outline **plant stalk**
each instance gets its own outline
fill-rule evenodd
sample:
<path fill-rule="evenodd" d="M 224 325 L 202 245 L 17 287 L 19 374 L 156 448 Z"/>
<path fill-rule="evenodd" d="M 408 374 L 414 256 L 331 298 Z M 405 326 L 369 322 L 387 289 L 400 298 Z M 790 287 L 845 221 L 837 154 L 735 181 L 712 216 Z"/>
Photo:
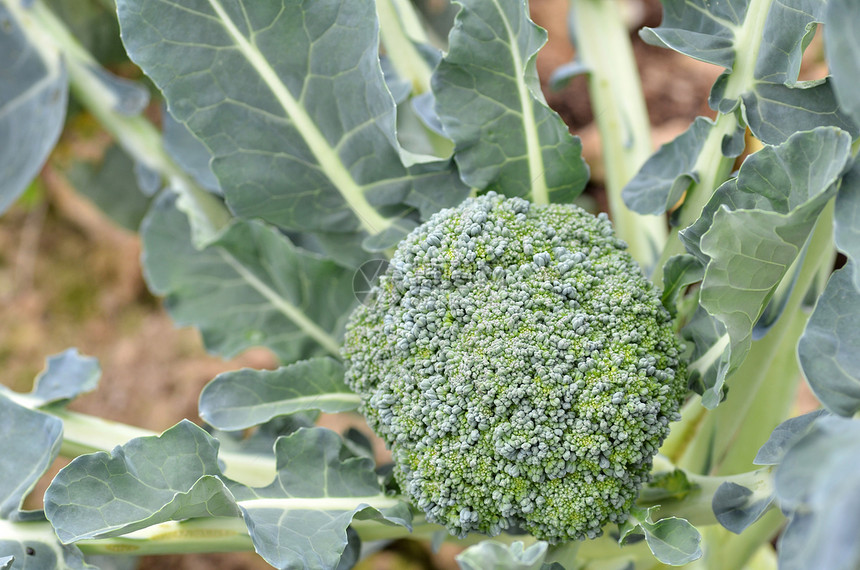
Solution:
<path fill-rule="evenodd" d="M 412 90 L 415 95 L 430 92 L 430 85 L 432 70 L 425 59 L 421 55 L 416 47 L 415 42 L 427 43 L 427 39 L 410 2 L 401 0 L 378 0 L 376 4 L 380 31 L 380 38 L 385 49 L 385 53 L 399 76 L 412 84 Z"/>
<path fill-rule="evenodd" d="M 603 0 L 572 0 L 570 17 L 572 34 L 577 50 L 577 57 L 589 71 L 589 91 L 594 117 L 600 131 L 607 181 L 607 196 L 617 235 L 626 242 L 632 255 L 647 273 L 651 272 L 667 239 L 666 223 L 662 216 L 644 216 L 627 209 L 621 197 L 621 190 L 634 176 L 652 153 L 652 145 L 649 119 L 628 32 L 615 1 Z"/>
<path fill-rule="evenodd" d="M 738 120 L 734 113 L 717 115 L 714 125 L 707 136 L 693 170 L 698 176 L 698 181 L 690 185 L 685 194 L 676 227 L 685 228 L 691 225 L 700 217 L 703 210 L 717 188 L 730 177 L 736 158 L 723 156 L 722 147 L 724 138 L 733 134 L 738 129 Z M 684 244 L 673 230 L 673 236 L 667 242 L 658 261 L 652 276 L 652 281 L 660 288 L 663 284 L 663 267 L 670 258 L 684 252 Z"/>

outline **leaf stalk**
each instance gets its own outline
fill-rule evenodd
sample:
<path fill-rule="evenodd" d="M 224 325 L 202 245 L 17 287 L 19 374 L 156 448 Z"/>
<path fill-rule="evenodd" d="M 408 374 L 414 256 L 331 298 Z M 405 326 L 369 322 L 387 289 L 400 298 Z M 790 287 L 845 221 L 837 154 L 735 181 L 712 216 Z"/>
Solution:
<path fill-rule="evenodd" d="M 573 0 L 570 5 L 571 30 L 577 49 L 577 56 L 589 72 L 589 93 L 595 121 L 599 128 L 606 172 L 607 194 L 618 237 L 627 242 L 630 252 L 648 274 L 652 271 L 667 240 L 666 222 L 662 216 L 644 216 L 626 208 L 621 197 L 621 190 L 634 176 L 652 153 L 650 125 L 641 84 L 628 33 L 616 2 L 604 0 Z"/>

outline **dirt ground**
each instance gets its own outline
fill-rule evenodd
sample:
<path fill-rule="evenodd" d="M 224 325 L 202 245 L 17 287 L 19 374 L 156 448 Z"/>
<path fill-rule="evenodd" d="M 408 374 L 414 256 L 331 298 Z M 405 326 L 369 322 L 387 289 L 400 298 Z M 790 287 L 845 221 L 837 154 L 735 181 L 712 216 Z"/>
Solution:
<path fill-rule="evenodd" d="M 244 366 L 266 368 L 275 366 L 275 359 L 264 350 L 254 350 L 228 362 L 206 354 L 196 331 L 175 328 L 158 301 L 146 289 L 139 267 L 140 244 L 136 236 L 116 227 L 86 200 L 77 196 L 52 160 L 45 168 L 40 189 L 31 199 L 20 202 L 0 220 L 0 381 L 18 390 L 28 390 L 46 357 L 72 346 L 99 359 L 104 373 L 98 390 L 75 401 L 71 408 L 158 431 L 164 430 L 183 418 L 197 420 L 196 403 L 201 388 L 218 373 Z M 634 32 L 633 39 L 656 145 L 678 136 L 697 115 L 713 116 L 706 103 L 708 90 L 721 70 L 642 43 Z M 546 91 L 547 99 L 584 143 L 586 159 L 593 165 L 600 162 L 599 138 L 592 117 L 584 78 L 576 78 L 561 92 Z M 532 0 L 533 19 L 549 31 L 549 44 L 538 57 L 538 69 L 544 81 L 556 67 L 571 60 L 574 54 L 566 33 L 566 0 Z M 226 569 L 269 568 L 252 554 L 175 556 L 144 559 L 141 568 L 180 569 Z M 659 25 L 660 7 L 656 0 L 629 0 L 630 29 Z M 432 568 L 427 555 L 404 557 L 396 555 L 377 557 L 367 569 Z M 451 567 L 451 555 L 436 559 L 437 567 Z M 599 178 L 590 189 L 598 199 L 601 191 Z"/>

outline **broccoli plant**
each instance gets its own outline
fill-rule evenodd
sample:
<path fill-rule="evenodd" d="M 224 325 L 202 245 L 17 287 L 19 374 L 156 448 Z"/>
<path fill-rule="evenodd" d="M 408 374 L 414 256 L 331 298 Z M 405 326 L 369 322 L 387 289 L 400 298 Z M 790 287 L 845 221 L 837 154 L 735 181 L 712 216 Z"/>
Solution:
<path fill-rule="evenodd" d="M 683 134 L 653 152 L 641 86 L 619 5 L 603 0 L 571 0 L 569 26 L 578 60 L 555 70 L 554 85 L 585 72 L 602 146 L 608 213 L 587 212 L 579 199 L 590 177 L 580 142 L 545 101 L 534 59 L 548 36 L 530 18 L 526 0 L 460 0 L 443 10 L 403 0 L 115 0 L 123 48 L 149 81 L 113 76 L 82 42 L 85 29 L 61 0 L 0 0 L 0 210 L 8 209 L 31 184 L 62 134 L 69 108 L 93 118 L 116 143 L 103 157 L 112 177 L 90 174 L 77 186 L 109 216 L 141 235 L 146 282 L 179 325 L 196 327 L 210 353 L 226 357 L 263 346 L 279 360 L 276 370 L 241 369 L 218 375 L 199 394 L 201 426 L 185 419 L 160 434 L 68 410 L 67 403 L 98 385 L 99 362 L 72 349 L 50 357 L 28 394 L 0 388 L 0 569 L 92 568 L 110 557 L 197 552 L 253 551 L 276 568 L 348 568 L 396 538 L 459 545 L 462 569 L 636 568 L 857 569 L 860 355 L 860 167 L 856 157 L 860 123 L 858 13 L 850 0 L 663 0 L 662 24 L 638 31 L 642 40 L 724 68 L 707 98 L 713 117 L 698 117 Z M 361 416 L 391 454 L 373 454 L 370 431 L 340 433 L 317 426 L 319 413 Z M 822 22 L 828 77 L 799 81 L 802 57 Z M 71 461 L 52 478 L 39 510 L 26 510 L 23 503 L 59 454 Z M 808 383 L 821 408 L 800 416 L 794 402 L 800 381 Z"/>

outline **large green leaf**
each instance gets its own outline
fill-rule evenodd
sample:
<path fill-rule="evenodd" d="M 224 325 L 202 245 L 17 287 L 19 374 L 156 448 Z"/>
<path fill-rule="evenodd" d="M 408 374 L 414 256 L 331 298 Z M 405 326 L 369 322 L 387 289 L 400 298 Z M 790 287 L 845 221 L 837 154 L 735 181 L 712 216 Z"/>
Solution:
<path fill-rule="evenodd" d="M 622 196 L 626 205 L 631 209 L 641 214 L 662 215 L 681 199 L 691 184 L 698 181 L 697 169 L 705 142 L 714 125 L 712 120 L 699 116 L 687 130 L 672 141 L 665 144 L 645 162 L 636 175 L 623 189 Z"/>
<path fill-rule="evenodd" d="M 751 133 L 767 144 L 777 144 L 783 142 L 794 132 L 812 129 L 819 126 L 833 125 L 849 132 L 854 136 L 860 132 L 852 119 L 845 114 L 834 94 L 830 80 L 824 80 L 791 87 L 785 85 L 759 81 L 755 83 L 754 88 L 742 96 Z"/>
<path fill-rule="evenodd" d="M 746 159 L 736 179 L 723 185 L 706 206 L 701 218 L 681 234 L 692 254 L 697 252 L 707 265 L 700 295 L 700 305 L 725 324 L 731 340 L 732 369 L 742 362 L 751 343 L 753 327 L 792 264 L 800 253 L 822 209 L 835 194 L 837 182 L 850 157 L 850 136 L 835 128 L 819 128 L 814 131 L 798 133 L 778 147 L 768 147 Z"/>
<path fill-rule="evenodd" d="M 216 194 L 222 194 L 219 183 L 211 168 L 211 155 L 202 142 L 193 135 L 184 124 L 178 122 L 166 111 L 163 118 L 163 143 L 166 151 L 200 186 Z"/>
<path fill-rule="evenodd" d="M 0 167 L 0 213 L 4 212 L 26 188 L 39 171 L 59 137 L 64 122 L 68 92 L 66 72 L 59 53 L 29 16 L 28 11 L 17 1 L 0 3 L 0 52 L 3 62 L 0 67 Z"/>
<path fill-rule="evenodd" d="M 670 258 L 664 266 L 663 275 L 663 291 L 661 295 L 661 302 L 673 316 L 677 312 L 676 304 L 679 297 L 689 285 L 701 281 L 704 275 L 704 266 L 701 261 L 694 256 L 687 254 L 681 254 Z"/>
<path fill-rule="evenodd" d="M 689 381 L 691 389 L 702 395 L 702 404 L 709 409 L 715 408 L 724 399 L 723 387 L 730 368 L 731 353 L 729 336 L 723 323 L 699 306 L 690 321 L 682 330 L 683 339 L 692 342 L 693 350 L 689 358 L 688 371 L 690 376 Z"/>
<path fill-rule="evenodd" d="M 19 570 L 98 570 L 97 567 L 87 564 L 80 550 L 74 545 L 64 545 L 59 542 L 50 524 L 46 520 L 11 523 L 0 519 L 0 569 Z"/>
<path fill-rule="evenodd" d="M 466 183 L 480 189 L 491 189 L 506 195 L 530 197 L 535 202 L 569 202 L 582 191 L 589 173 L 581 157 L 581 145 L 578 139 L 571 136 L 558 115 L 548 108 L 542 96 L 535 66 L 535 55 L 546 39 L 546 33 L 529 20 L 527 3 L 522 0 L 464 0 L 449 40 L 449 51 L 436 70 L 433 81 L 437 112 L 447 135 L 456 143 L 455 158 Z"/>
<path fill-rule="evenodd" d="M 42 475 L 51 465 L 58 452 L 62 439 L 62 423 L 59 419 L 41 412 L 27 409 L 0 394 L 0 432 L 3 436 L 0 440 L 0 481 L 0 519 L 7 519 L 17 514 L 24 499 Z"/>
<path fill-rule="evenodd" d="M 201 429 L 188 421 L 184 420 L 160 436 L 136 438 L 110 452 L 99 452 L 78 457 L 55 477 L 45 497 L 45 512 L 62 542 L 68 543 L 88 538 L 119 536 L 160 522 L 203 516 L 238 516 L 239 512 L 227 487 L 216 475 L 221 474 L 217 459 L 218 443 Z"/>
<path fill-rule="evenodd" d="M 809 431 L 813 422 L 823 415 L 827 415 L 826 410 L 820 409 L 815 411 L 788 419 L 777 426 L 757 453 L 753 461 L 754 465 L 777 465 L 781 463 L 787 451 L 796 439 Z"/>
<path fill-rule="evenodd" d="M 834 238 L 837 246 L 849 259 L 854 261 L 854 286 L 860 291 L 860 161 L 856 161 L 843 177 L 837 197 L 834 218 Z"/>
<path fill-rule="evenodd" d="M 256 221 L 236 221 L 211 245 L 200 252 L 190 242 L 190 231 L 186 217 L 174 207 L 174 196 L 165 193 L 154 205 L 142 227 L 144 245 L 143 262 L 148 283 L 155 293 L 166 296 L 165 304 L 177 324 L 198 326 L 209 350 L 228 357 L 252 346 L 265 346 L 271 349 L 286 363 L 321 354 L 339 354 L 339 338 L 348 312 L 355 300 L 352 290 L 352 271 L 293 246 L 287 237 L 274 228 Z"/>
<path fill-rule="evenodd" d="M 203 419 L 216 428 L 226 430 L 238 430 L 262 424 L 275 417 L 310 410 L 333 413 L 356 409 L 360 402 L 360 397 L 352 392 L 343 381 L 344 369 L 339 362 L 331 358 L 316 358 L 310 360 L 298 362 L 273 370 L 262 370 L 244 369 L 220 374 L 207 385 L 200 394 L 199 413 Z"/>
<path fill-rule="evenodd" d="M 798 83 L 802 54 L 815 32 L 815 23 L 823 20 L 825 3 L 820 0 L 785 0 L 778 2 L 763 0 L 728 0 L 717 2 L 706 0 L 668 0 L 664 3 L 664 16 L 660 28 L 645 28 L 641 33 L 644 40 L 729 69 L 714 85 L 710 99 L 711 106 L 725 113 L 732 112 L 742 100 L 750 129 L 757 138 L 769 144 L 779 144 L 794 132 L 822 126 L 836 126 L 857 135 L 858 129 L 853 120 L 840 109 L 829 81 Z"/>
<path fill-rule="evenodd" d="M 715 516 L 722 526 L 738 535 L 760 518 L 772 505 L 774 497 L 772 488 L 766 485 L 759 489 L 753 489 L 727 480 L 717 488 L 712 500 L 712 507 Z"/>
<path fill-rule="evenodd" d="M 857 271 L 855 261 L 833 273 L 817 303 L 814 311 L 798 344 L 798 354 L 804 374 L 818 399 L 832 412 L 849 417 L 860 411 L 860 290 L 856 285 L 854 275 Z"/>
<path fill-rule="evenodd" d="M 370 0 L 289 0 L 277 3 L 242 0 L 119 0 L 118 13 L 125 45 L 130 55 L 164 92 L 171 114 L 201 140 L 213 156 L 212 167 L 232 209 L 241 216 L 261 218 L 286 229 L 348 232 L 360 229 L 374 235 L 391 227 L 405 210 L 404 199 L 416 188 L 436 185 L 435 177 L 416 166 L 422 177 L 417 178 L 401 163 L 395 136 L 395 107 L 380 70 L 374 3 Z M 432 172 L 444 180 L 450 176 L 448 168 Z"/>
<path fill-rule="evenodd" d="M 727 0 L 720 2 L 712 2 L 708 0 L 664 0 L 662 22 L 658 28 L 644 28 L 639 35 L 648 43 L 670 48 L 702 61 L 728 68 L 732 67 L 735 57 L 734 43 L 736 31 L 742 24 L 745 18 L 750 0 Z"/>
<path fill-rule="evenodd" d="M 76 163 L 69 172 L 69 178 L 77 191 L 91 201 L 119 226 L 131 231 L 136 232 L 153 198 L 141 190 L 134 175 L 135 163 L 118 145 L 111 145 L 97 165 L 84 162 Z"/>
<path fill-rule="evenodd" d="M 301 429 L 276 441 L 277 475 L 268 487 L 250 488 L 224 477 L 218 464 L 218 441 L 190 422 L 184 421 L 159 436 L 136 438 L 109 454 L 102 452 L 77 457 L 57 475 L 45 495 L 46 514 L 63 542 L 115 536 L 164 521 L 201 517 L 239 516 L 241 512 L 256 550 L 272 565 L 279 568 L 335 568 L 348 542 L 347 529 L 354 517 L 378 518 L 397 524 L 409 524 L 410 510 L 404 503 L 383 494 L 370 459 L 353 457 L 336 433 L 321 428 Z"/>
<path fill-rule="evenodd" d="M 860 75 L 860 36 L 857 29 L 857 4 L 852 0 L 828 0 L 825 15 L 824 37 L 826 48 L 826 53 L 836 95 L 843 109 L 849 113 L 856 122 L 860 122 L 860 93 L 857 88 L 857 79 Z"/>
<path fill-rule="evenodd" d="M 92 567 L 86 564 L 77 546 L 60 544 L 52 527 L 46 520 L 42 511 L 21 511 L 22 504 L 57 457 L 62 441 L 63 423 L 54 416 L 19 405 L 3 392 L 0 396 L 0 467 L 0 567 L 42 570 L 79 570 Z"/>
<path fill-rule="evenodd" d="M 852 570 L 860 566 L 860 542 L 855 540 L 860 521 L 860 421 L 830 416 L 817 419 L 808 431 L 792 443 L 775 473 L 775 487 L 780 506 L 789 518 L 789 523 L 783 532 L 778 543 L 779 567 L 786 570 L 806 570 L 812 568 L 835 570 Z"/>
<path fill-rule="evenodd" d="M 664 564 L 672 566 L 681 566 L 700 558 L 703 552 L 700 546 L 701 536 L 697 529 L 687 520 L 675 517 L 664 518 L 655 522 L 651 522 L 651 513 L 656 507 L 644 509 L 634 507 L 627 521 L 619 527 L 620 535 L 619 543 L 623 545 L 627 543 L 632 534 L 642 533 L 653 555 Z"/>
<path fill-rule="evenodd" d="M 277 441 L 275 446 L 278 474 L 269 487 L 237 491 L 237 498 L 258 552 L 269 562 L 278 568 L 314 568 L 325 569 L 335 567 L 347 543 L 347 527 L 354 517 L 382 519 L 407 526 L 411 520 L 410 507 L 395 498 L 382 495 L 371 459 L 351 457 L 338 434 L 321 428 L 300 430 Z"/>

